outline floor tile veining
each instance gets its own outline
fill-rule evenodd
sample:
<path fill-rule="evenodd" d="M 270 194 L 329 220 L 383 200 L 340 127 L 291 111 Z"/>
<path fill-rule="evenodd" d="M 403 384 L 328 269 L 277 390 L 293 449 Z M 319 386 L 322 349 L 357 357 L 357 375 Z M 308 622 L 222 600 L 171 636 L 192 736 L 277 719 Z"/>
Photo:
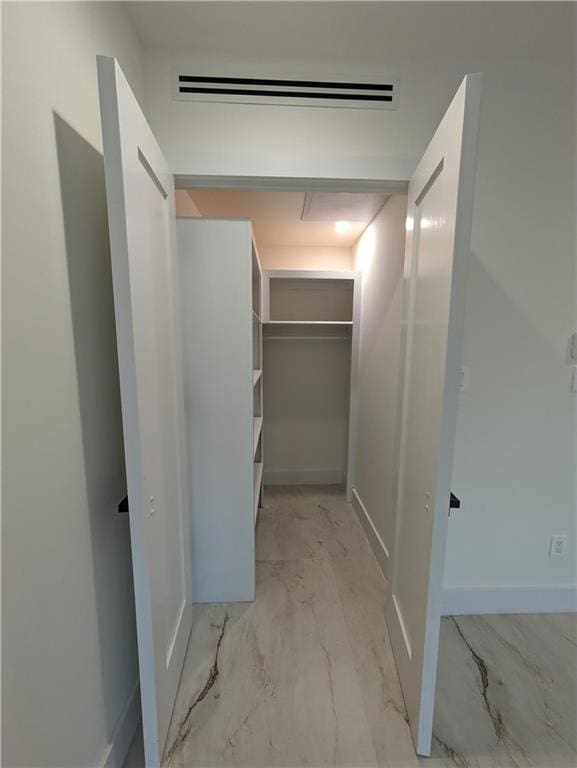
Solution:
<path fill-rule="evenodd" d="M 353 511 L 337 487 L 268 488 L 257 528 L 257 599 L 251 604 L 195 606 L 192 632 L 164 758 L 165 766 L 249 766 L 382 766 L 386 768 L 409 768 L 413 766 L 530 766 L 542 768 L 577 765 L 575 741 L 577 620 L 572 616 L 448 617 L 442 621 L 433 758 L 416 758 L 384 619 L 385 582 Z M 126 765 L 140 764 L 136 745 Z"/>
<path fill-rule="evenodd" d="M 463 765 L 527 765 L 548 768 L 577 765 L 577 617 L 573 614 L 534 614 L 529 615 L 477 616 L 446 617 L 442 622 L 435 720 L 436 745 L 443 751 L 442 742 L 448 745 Z"/>

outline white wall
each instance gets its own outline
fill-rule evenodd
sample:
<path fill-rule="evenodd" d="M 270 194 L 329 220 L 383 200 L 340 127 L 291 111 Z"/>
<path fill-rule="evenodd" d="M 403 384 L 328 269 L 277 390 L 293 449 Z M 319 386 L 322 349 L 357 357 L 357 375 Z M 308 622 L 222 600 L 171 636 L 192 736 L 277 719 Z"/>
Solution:
<path fill-rule="evenodd" d="M 190 25 L 174 24 L 153 5 L 138 9 L 141 32 L 152 46 L 146 56 L 146 105 L 151 123 L 174 168 L 179 172 L 258 175 L 407 178 L 465 72 L 483 71 L 485 76 L 463 360 L 470 368 L 470 385 L 461 402 L 453 489 L 463 500 L 462 510 L 451 518 L 446 581 L 449 587 L 575 583 L 576 427 L 575 395 L 569 392 L 570 372 L 565 363 L 567 339 L 576 326 L 575 277 L 575 8 L 572 4 L 524 3 L 271 4 L 187 7 Z M 266 107 L 178 102 L 171 99 L 171 68 L 182 64 L 192 71 L 325 74 L 390 73 L 401 79 L 400 110 L 392 112 Z M 569 538 L 568 554 L 562 561 L 548 558 L 549 534 L 565 532 Z M 172 48 L 165 47 L 168 29 Z"/>
<path fill-rule="evenodd" d="M 462 500 L 464 507 L 450 518 L 446 586 L 515 586 L 576 584 L 576 550 L 577 396 L 570 392 L 570 369 L 565 365 L 569 335 L 576 329 L 576 123 L 575 36 L 564 69 L 540 63 L 514 62 L 487 77 L 482 114 L 467 300 L 463 363 L 469 367 L 469 385 L 460 402 L 454 469 L 454 491 Z M 548 558 L 550 534 L 567 533 L 568 549 L 564 561 Z M 541 94 L 538 104 L 528 88 L 519 87 L 521 77 Z M 563 30 L 559 27 L 559 45 L 563 42 Z"/>
<path fill-rule="evenodd" d="M 354 491 L 371 520 L 383 543 L 381 562 L 385 568 L 394 540 L 394 512 L 393 505 L 396 465 L 395 460 L 401 317 L 405 236 L 406 196 L 393 195 L 358 241 L 355 250 L 355 268 L 362 271 L 358 443 Z"/>
<path fill-rule="evenodd" d="M 132 696 L 138 678 L 128 522 L 115 508 L 125 492 L 124 466 L 95 55 L 99 53 L 117 55 L 137 93 L 142 93 L 139 44 L 121 6 L 107 3 L 3 3 L 3 327 L 2 350 L 3 378 L 2 681 L 3 766 L 84 766 L 102 764 L 125 708 L 129 705 L 127 724 L 138 715 L 138 700 Z M 130 731 L 120 731 L 119 752 Z M 123 756 L 117 753 L 107 758 L 115 765 Z"/>

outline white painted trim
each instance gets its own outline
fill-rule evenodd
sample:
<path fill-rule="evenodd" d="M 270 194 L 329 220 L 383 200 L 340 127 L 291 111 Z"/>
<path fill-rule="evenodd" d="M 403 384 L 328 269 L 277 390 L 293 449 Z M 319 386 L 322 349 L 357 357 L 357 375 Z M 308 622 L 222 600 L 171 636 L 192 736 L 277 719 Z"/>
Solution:
<path fill-rule="evenodd" d="M 175 187 L 187 189 L 192 188 L 245 189 L 258 190 L 293 191 L 302 192 L 303 188 L 309 191 L 332 192 L 355 192 L 359 193 L 384 192 L 407 194 L 408 180 L 416 164 L 416 160 L 411 163 L 413 169 L 404 168 L 405 172 L 392 178 L 362 178 L 354 174 L 347 178 L 315 177 L 304 177 L 243 175 L 231 173 L 223 175 L 209 173 L 205 174 L 189 174 L 175 171 Z"/>
<path fill-rule="evenodd" d="M 412 646 L 406 625 L 399 603 L 395 594 L 393 593 L 391 597 L 397 620 L 401 633 L 405 648 L 409 661 L 412 659 Z"/>
<path fill-rule="evenodd" d="M 356 462 L 358 443 L 359 415 L 360 381 L 360 341 L 362 273 L 357 271 L 354 278 L 353 299 L 353 324 L 351 338 L 350 376 L 349 419 L 346 499 L 348 503 L 352 503 L 352 494 L 355 478 Z"/>
<path fill-rule="evenodd" d="M 343 485 L 345 481 L 345 475 L 341 469 L 326 469 L 321 468 L 317 469 L 300 469 L 296 470 L 284 469 L 265 469 L 264 474 L 264 485 L 297 485 L 301 484 L 310 485 Z"/>
<path fill-rule="evenodd" d="M 510 614 L 521 613 L 562 613 L 577 612 L 577 584 L 555 584 L 547 586 L 530 585 L 526 586 L 503 586 L 491 587 L 447 588 L 443 590 L 441 611 L 442 615 Z"/>
<path fill-rule="evenodd" d="M 103 768 L 122 768 L 126 758 L 137 728 L 141 718 L 140 693 L 139 683 L 137 682 L 134 687 L 130 697 L 124 710 L 119 719 L 111 739 L 99 764 Z"/>
<path fill-rule="evenodd" d="M 320 280 L 354 280 L 361 277 L 361 272 L 353 270 L 310 270 L 274 269 L 272 270 L 264 270 L 264 277 L 268 280 L 278 278 Z"/>
<path fill-rule="evenodd" d="M 378 531 L 375 526 L 369 513 L 360 497 L 356 488 L 352 488 L 352 505 L 362 526 L 371 547 L 386 580 L 387 579 L 389 558 L 389 551 Z"/>

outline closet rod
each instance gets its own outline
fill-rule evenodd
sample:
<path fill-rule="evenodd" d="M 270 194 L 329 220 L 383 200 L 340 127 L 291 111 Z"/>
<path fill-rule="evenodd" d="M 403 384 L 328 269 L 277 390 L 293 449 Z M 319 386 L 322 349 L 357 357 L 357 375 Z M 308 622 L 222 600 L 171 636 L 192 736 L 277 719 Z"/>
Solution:
<path fill-rule="evenodd" d="M 351 336 L 332 336 L 328 335 L 324 336 L 316 335 L 284 336 L 275 336 L 265 335 L 262 340 L 346 340 L 344 341 L 351 340 Z"/>

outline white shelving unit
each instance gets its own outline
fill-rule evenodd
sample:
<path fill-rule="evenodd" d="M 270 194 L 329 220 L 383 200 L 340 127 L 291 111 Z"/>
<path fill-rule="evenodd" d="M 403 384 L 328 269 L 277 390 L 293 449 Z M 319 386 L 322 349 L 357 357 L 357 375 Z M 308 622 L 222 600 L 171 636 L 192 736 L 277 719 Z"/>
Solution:
<path fill-rule="evenodd" d="M 181 299 L 185 330 L 184 339 L 185 393 L 191 484 L 193 568 L 193 602 L 229 602 L 253 600 L 255 595 L 255 519 L 262 500 L 263 461 L 262 338 L 262 272 L 249 221 L 190 218 L 177 220 L 178 251 L 181 270 Z"/>
<path fill-rule="evenodd" d="M 340 342 L 350 345 L 350 376 L 348 420 L 348 438 L 346 448 L 346 479 L 347 499 L 351 501 L 357 438 L 359 341 L 361 274 L 353 271 L 269 270 L 263 272 L 263 303 L 264 341 L 287 342 Z"/>
<path fill-rule="evenodd" d="M 258 447 L 262 429 L 263 418 L 259 416 L 253 416 L 253 455 L 256 457 Z"/>
<path fill-rule="evenodd" d="M 263 473 L 263 461 L 257 462 L 255 460 L 253 477 L 254 483 L 254 518 L 256 523 L 260 503 L 260 498 L 262 493 Z"/>
<path fill-rule="evenodd" d="M 263 275 L 256 245 L 253 237 L 252 242 L 252 267 L 253 281 L 252 285 L 253 343 L 253 455 L 254 462 L 253 471 L 253 494 L 254 520 L 255 526 L 258 518 L 258 511 L 263 503 L 263 472 L 264 462 L 263 439 L 263 324 L 262 320 L 263 312 Z"/>

